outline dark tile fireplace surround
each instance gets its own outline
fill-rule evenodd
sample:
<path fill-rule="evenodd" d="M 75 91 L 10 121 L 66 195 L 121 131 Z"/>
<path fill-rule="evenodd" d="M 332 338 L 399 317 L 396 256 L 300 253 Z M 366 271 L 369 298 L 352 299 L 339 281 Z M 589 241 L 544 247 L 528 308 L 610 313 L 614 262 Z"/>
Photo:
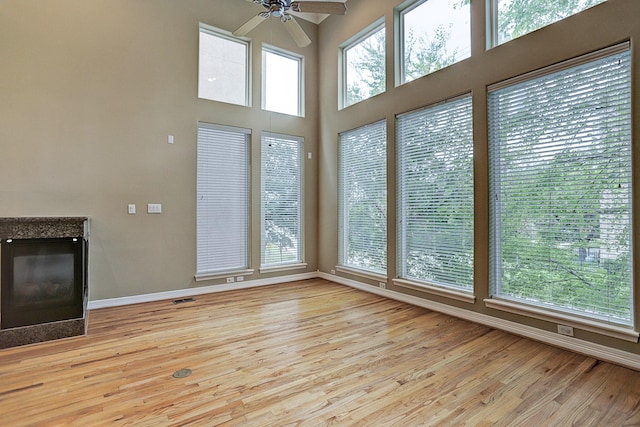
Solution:
<path fill-rule="evenodd" d="M 1 276 L 0 297 L 0 349 L 86 334 L 88 293 L 87 266 L 89 223 L 88 217 L 16 217 L 12 218 L 0 218 L 0 272 Z"/>

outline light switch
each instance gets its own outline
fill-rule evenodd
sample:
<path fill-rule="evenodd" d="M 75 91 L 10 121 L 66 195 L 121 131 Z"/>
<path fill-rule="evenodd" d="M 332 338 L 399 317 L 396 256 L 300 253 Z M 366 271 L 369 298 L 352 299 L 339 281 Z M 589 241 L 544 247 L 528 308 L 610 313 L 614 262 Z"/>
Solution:
<path fill-rule="evenodd" d="M 174 144 L 174 135 L 168 135 L 168 143 L 170 144 Z"/>
<path fill-rule="evenodd" d="M 148 204 L 147 209 L 147 213 L 152 214 L 158 214 L 162 213 L 162 205 L 160 204 Z"/>
<path fill-rule="evenodd" d="M 128 214 L 132 215 L 135 214 L 136 214 L 136 205 L 134 204 L 128 204 Z"/>

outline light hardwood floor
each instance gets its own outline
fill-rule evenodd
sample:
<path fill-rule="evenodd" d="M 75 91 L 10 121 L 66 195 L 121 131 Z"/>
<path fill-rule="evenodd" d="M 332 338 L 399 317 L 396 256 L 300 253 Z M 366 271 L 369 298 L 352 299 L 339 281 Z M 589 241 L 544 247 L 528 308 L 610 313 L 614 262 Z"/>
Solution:
<path fill-rule="evenodd" d="M 196 301 L 177 305 L 164 301 L 91 311 L 87 336 L 0 351 L 0 426 L 120 426 L 218 425 L 233 426 L 353 425 L 378 426 L 458 425 L 463 426 L 515 425 L 528 426 L 556 425 L 599 426 L 640 425 L 640 373 L 448 316 L 317 279 L 293 283 L 195 297 Z M 185 378 L 173 378 L 174 371 L 188 367 L 193 373 Z"/>

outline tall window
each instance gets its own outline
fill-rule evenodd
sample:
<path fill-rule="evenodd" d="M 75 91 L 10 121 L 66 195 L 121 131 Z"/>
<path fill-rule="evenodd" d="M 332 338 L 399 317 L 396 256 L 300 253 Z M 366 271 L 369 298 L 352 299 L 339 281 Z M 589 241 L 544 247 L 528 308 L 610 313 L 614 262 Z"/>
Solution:
<path fill-rule="evenodd" d="M 532 1 L 510 0 L 491 0 L 491 16 L 493 45 L 498 45 L 531 32 L 580 12 L 588 8 L 603 2 L 607 0 L 578 0 L 548 1 L 544 0 Z"/>
<path fill-rule="evenodd" d="M 205 25 L 200 24 L 198 96 L 205 99 L 241 105 L 249 106 L 249 47 L 248 42 L 232 37 Z"/>
<path fill-rule="evenodd" d="M 268 133 L 263 133 L 262 137 L 261 172 L 261 192 L 262 196 L 261 213 L 262 230 L 261 259 L 261 265 L 265 267 L 302 262 L 302 165 L 303 143 L 302 138 Z"/>
<path fill-rule="evenodd" d="M 462 0 L 423 0 L 415 2 L 408 7 L 399 11 L 400 55 L 402 64 L 400 76 L 400 83 L 405 83 L 445 67 L 469 57 L 471 37 L 470 30 L 470 5 L 468 1 Z"/>
<path fill-rule="evenodd" d="M 387 262 L 387 214 L 386 210 L 387 182 L 386 121 L 382 120 L 376 123 L 339 134 L 339 261 L 340 265 L 374 273 L 386 274 Z"/>
<path fill-rule="evenodd" d="M 264 47 L 262 55 L 263 66 L 262 97 L 263 109 L 280 113 L 298 116 L 303 115 L 302 64 L 303 64 L 302 57 L 273 48 Z"/>
<path fill-rule="evenodd" d="M 398 171 L 398 234 L 399 238 L 398 269 L 401 278 L 433 285 L 473 291 L 473 238 L 474 226 L 472 102 L 470 95 L 401 115 L 397 117 Z"/>
<path fill-rule="evenodd" d="M 341 47 L 342 53 L 342 69 L 343 93 L 342 106 L 345 107 L 382 93 L 386 90 L 385 28 L 383 21 L 375 24 Z"/>
<path fill-rule="evenodd" d="M 249 148 L 250 130 L 203 123 L 199 123 L 197 147 L 197 275 L 204 276 L 219 273 L 242 271 L 248 268 L 249 180 Z"/>
<path fill-rule="evenodd" d="M 631 97 L 630 54 L 628 43 L 492 87 L 489 94 L 491 177 L 491 277 L 493 296 L 621 324 L 632 324 L 631 225 Z"/>

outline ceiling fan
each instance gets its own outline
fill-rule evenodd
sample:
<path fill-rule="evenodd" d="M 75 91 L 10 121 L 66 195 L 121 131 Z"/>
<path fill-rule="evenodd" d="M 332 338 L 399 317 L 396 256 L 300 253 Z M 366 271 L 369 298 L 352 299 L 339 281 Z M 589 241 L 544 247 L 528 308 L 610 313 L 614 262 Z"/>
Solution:
<path fill-rule="evenodd" d="M 324 14 L 344 15 L 346 12 L 346 6 L 344 2 L 322 1 L 304 1 L 282 0 L 246 0 L 263 6 L 266 10 L 251 19 L 233 32 L 234 36 L 244 36 L 256 27 L 267 18 L 271 16 L 279 18 L 298 46 L 305 47 L 311 43 L 310 39 L 296 20 L 289 12 L 315 13 Z"/>

